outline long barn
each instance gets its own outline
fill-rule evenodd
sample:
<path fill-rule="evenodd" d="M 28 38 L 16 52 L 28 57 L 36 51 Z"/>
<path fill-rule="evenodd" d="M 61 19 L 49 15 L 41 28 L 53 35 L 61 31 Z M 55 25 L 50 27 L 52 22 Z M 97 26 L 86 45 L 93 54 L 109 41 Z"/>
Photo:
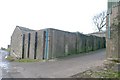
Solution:
<path fill-rule="evenodd" d="M 99 37 L 91 35 L 85 35 L 81 33 L 77 32 L 70 32 L 54 29 L 50 28 L 39 30 L 34 30 L 23 27 L 17 26 L 16 27 L 11 37 L 11 55 L 15 57 L 25 59 L 25 58 L 32 59 L 51 59 L 56 58 L 73 54 L 84 53 L 82 52 L 87 52 L 103 48 L 105 48 L 105 38 L 103 37 Z"/>

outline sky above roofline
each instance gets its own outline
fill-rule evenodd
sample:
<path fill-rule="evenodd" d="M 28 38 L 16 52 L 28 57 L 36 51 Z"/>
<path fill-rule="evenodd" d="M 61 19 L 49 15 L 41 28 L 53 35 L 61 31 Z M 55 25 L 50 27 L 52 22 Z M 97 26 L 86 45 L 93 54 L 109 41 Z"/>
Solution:
<path fill-rule="evenodd" d="M 38 30 L 48 28 L 53 28 L 71 32 L 77 32 L 77 31 L 85 34 L 89 33 L 96 32 L 95 26 L 94 25 L 92 21 L 93 16 L 103 11 L 107 10 L 107 0 L 0 0 L 0 11 L 1 9 L 0 18 L 0 22 L 1 20 L 0 27 L 0 37 L 1 35 L 0 43 L 0 47 L 7 47 L 8 44 L 10 44 L 10 39 L 13 32 L 16 26 L 16 25 L 21 26 L 35 30 Z"/>

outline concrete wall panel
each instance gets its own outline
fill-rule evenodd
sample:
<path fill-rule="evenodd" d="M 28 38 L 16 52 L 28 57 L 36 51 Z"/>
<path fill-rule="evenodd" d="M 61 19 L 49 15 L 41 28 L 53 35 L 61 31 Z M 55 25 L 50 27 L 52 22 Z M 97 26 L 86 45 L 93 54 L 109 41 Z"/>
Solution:
<path fill-rule="evenodd" d="M 25 38 L 24 51 L 24 58 L 28 58 L 28 33 L 25 33 Z"/>
<path fill-rule="evenodd" d="M 83 34 L 77 32 L 76 34 L 77 42 L 76 40 L 77 48 L 77 53 L 81 53 L 86 51 L 86 36 Z"/>
<path fill-rule="evenodd" d="M 75 33 L 65 32 L 65 36 L 64 39 L 65 37 L 64 41 L 65 39 L 64 43 L 65 41 L 64 45 L 65 47 L 64 46 L 65 49 L 65 53 L 64 51 L 65 55 L 74 54 L 77 52 L 76 46 L 77 48 L 76 44 L 77 46 L 76 41 L 76 34 Z"/>
<path fill-rule="evenodd" d="M 65 45 L 64 40 L 64 32 L 57 30 L 53 30 L 52 43 L 52 51 L 54 59 L 56 57 L 64 56 L 64 51 L 65 53 L 64 49 L 65 49 L 64 43 Z"/>
<path fill-rule="evenodd" d="M 48 29 L 48 34 L 49 32 L 48 37 L 48 42 L 49 40 L 48 44 L 49 43 L 48 47 L 49 49 L 48 48 L 49 52 L 48 50 L 49 56 L 48 54 L 49 59 L 53 59 L 55 57 L 53 52 L 55 52 L 51 50 L 53 50 L 53 42 L 54 44 L 53 39 L 53 31 L 55 30 L 52 29 Z"/>
<path fill-rule="evenodd" d="M 93 49 L 93 40 L 92 36 L 86 36 L 86 52 L 92 51 Z"/>
<path fill-rule="evenodd" d="M 30 34 L 31 34 L 30 47 L 30 52 L 29 57 L 30 59 L 34 59 L 35 49 L 35 32 L 31 32 Z"/>
<path fill-rule="evenodd" d="M 44 48 L 43 50 L 44 37 L 44 30 L 37 31 L 38 33 L 38 38 L 37 43 L 38 41 L 37 50 L 37 59 L 43 59 L 43 52 Z"/>

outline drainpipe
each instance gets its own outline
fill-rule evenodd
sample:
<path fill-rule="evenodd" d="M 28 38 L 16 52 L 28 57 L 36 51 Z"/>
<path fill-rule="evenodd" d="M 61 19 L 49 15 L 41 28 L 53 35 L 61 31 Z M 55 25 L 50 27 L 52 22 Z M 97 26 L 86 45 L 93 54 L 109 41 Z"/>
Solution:
<path fill-rule="evenodd" d="M 110 39 L 110 33 L 111 35 L 110 30 L 110 25 L 111 27 L 110 22 L 110 14 L 112 13 L 112 9 L 109 9 L 108 12 L 108 39 Z"/>
<path fill-rule="evenodd" d="M 45 52 L 45 59 L 48 59 L 48 29 L 45 30 L 46 34 L 45 37 L 46 35 L 46 39 Z"/>

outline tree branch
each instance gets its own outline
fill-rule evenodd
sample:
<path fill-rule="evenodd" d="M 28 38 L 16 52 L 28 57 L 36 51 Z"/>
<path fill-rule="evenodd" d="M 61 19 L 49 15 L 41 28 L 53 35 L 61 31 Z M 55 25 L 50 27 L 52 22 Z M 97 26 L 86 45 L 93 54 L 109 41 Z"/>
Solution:
<path fill-rule="evenodd" d="M 93 17 L 93 21 L 95 25 L 99 31 L 99 33 L 106 24 L 106 12 L 104 11 L 99 14 Z"/>

